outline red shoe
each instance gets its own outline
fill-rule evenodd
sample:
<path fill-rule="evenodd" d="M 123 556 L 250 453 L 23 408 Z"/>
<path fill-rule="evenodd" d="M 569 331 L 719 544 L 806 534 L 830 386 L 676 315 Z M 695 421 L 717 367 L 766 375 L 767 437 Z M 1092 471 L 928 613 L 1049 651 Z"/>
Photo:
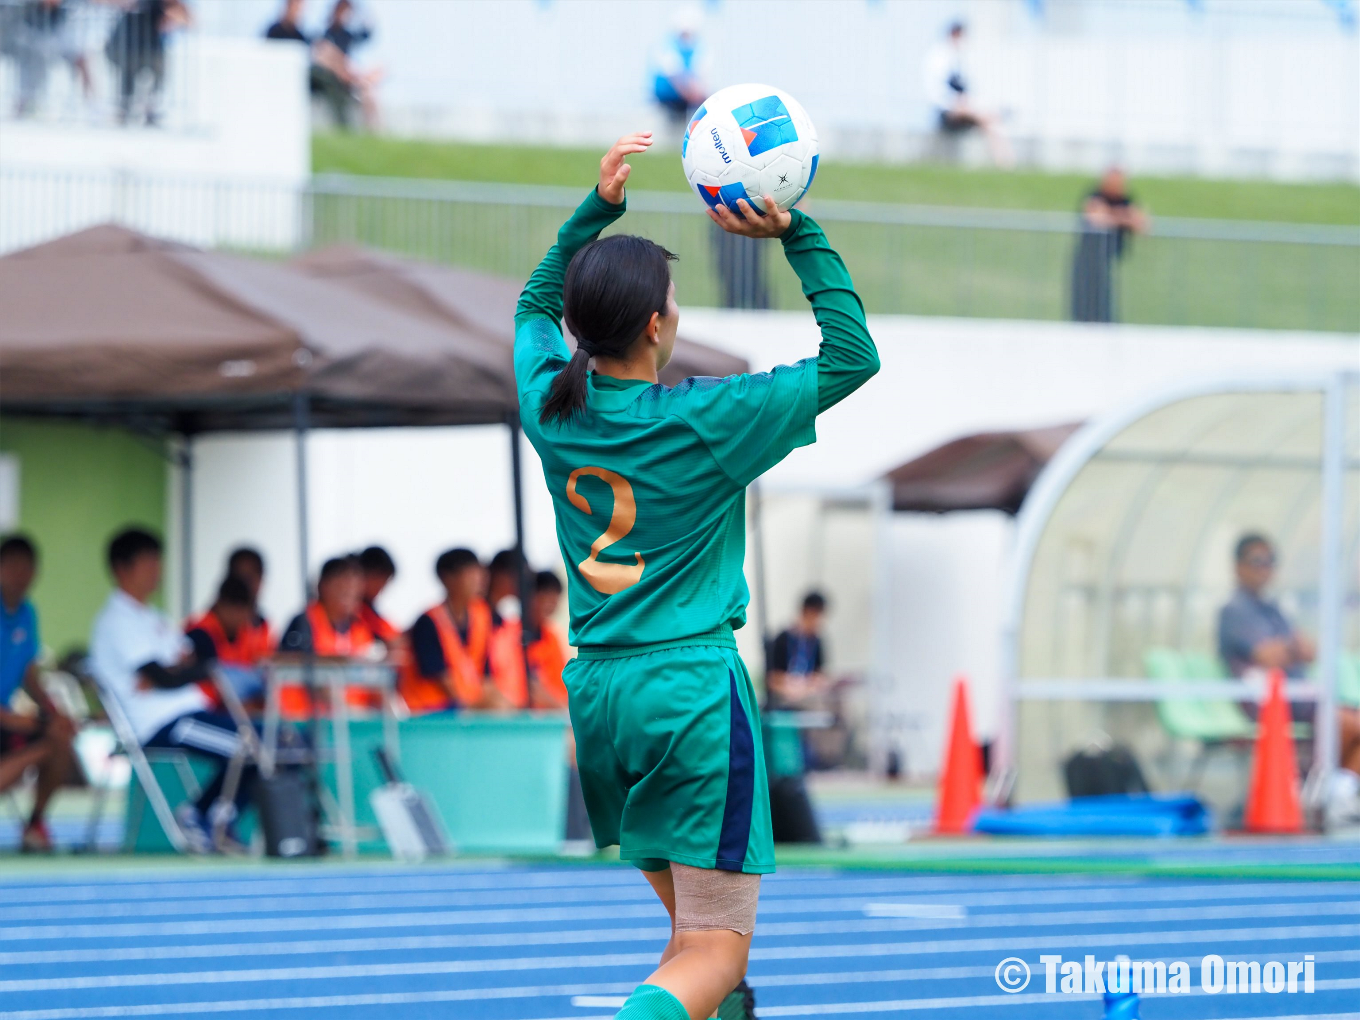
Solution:
<path fill-rule="evenodd" d="M 43 820 L 26 825 L 22 835 L 20 850 L 24 853 L 53 853 L 54 847 L 50 832 Z"/>

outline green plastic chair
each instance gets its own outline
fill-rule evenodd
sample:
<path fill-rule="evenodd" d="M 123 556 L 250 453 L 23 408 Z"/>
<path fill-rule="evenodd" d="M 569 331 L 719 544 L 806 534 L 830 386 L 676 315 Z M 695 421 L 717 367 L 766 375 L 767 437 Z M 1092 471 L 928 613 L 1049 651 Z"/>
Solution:
<path fill-rule="evenodd" d="M 1360 708 L 1360 654 L 1344 653 L 1340 656 L 1337 695 L 1337 703 L 1342 706 L 1352 708 Z"/>
<path fill-rule="evenodd" d="M 1237 752 L 1242 744 L 1255 738 L 1256 726 L 1236 702 L 1224 700 L 1168 699 L 1157 703 L 1158 716 L 1164 728 L 1172 738 L 1198 742 L 1199 750 L 1189 767 L 1185 779 L 1186 788 L 1196 793 L 1210 755 L 1225 748 Z M 1216 657 L 1205 653 L 1185 652 L 1167 648 L 1154 648 L 1146 651 L 1144 658 L 1145 673 L 1151 680 L 1169 684 L 1194 681 L 1227 679 L 1227 672 Z"/>

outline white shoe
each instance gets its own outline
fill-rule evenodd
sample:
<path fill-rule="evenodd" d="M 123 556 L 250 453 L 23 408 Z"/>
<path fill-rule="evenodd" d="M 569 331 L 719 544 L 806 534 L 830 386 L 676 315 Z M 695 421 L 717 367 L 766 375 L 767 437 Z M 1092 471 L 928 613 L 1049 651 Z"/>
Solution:
<path fill-rule="evenodd" d="M 201 855 L 208 855 L 214 853 L 214 846 L 201 814 L 193 803 L 184 802 L 175 809 L 175 818 L 186 840 L 187 848 L 190 853 Z"/>
<path fill-rule="evenodd" d="M 1360 831 L 1360 797 L 1340 795 L 1329 796 L 1325 809 L 1324 828 L 1328 833 L 1354 831 Z"/>

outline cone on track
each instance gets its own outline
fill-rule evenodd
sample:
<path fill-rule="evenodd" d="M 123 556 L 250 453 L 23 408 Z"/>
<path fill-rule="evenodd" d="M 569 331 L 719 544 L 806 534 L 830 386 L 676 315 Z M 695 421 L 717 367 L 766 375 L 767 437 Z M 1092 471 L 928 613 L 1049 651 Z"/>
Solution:
<path fill-rule="evenodd" d="M 1289 834 L 1303 832 L 1303 819 L 1294 746 L 1290 731 L 1290 715 L 1283 691 L 1284 677 L 1282 671 L 1276 670 L 1270 674 L 1268 696 L 1261 710 L 1244 821 L 1246 830 L 1255 833 Z"/>
<path fill-rule="evenodd" d="M 969 831 L 971 815 L 980 806 L 983 775 L 981 752 L 972 735 L 969 717 L 966 681 L 961 677 L 955 681 L 952 716 L 944 763 L 939 782 L 935 826 L 936 832 L 942 834 L 959 834 Z"/>

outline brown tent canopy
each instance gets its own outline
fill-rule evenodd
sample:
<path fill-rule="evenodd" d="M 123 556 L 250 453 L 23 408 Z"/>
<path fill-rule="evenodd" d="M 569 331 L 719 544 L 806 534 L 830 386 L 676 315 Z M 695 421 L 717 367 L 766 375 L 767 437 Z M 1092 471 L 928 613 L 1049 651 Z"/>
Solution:
<path fill-rule="evenodd" d="M 418 315 L 284 265 L 198 250 L 105 224 L 0 259 L 0 401 L 7 413 L 62 415 L 123 422 L 136 415 L 146 426 L 188 434 L 205 431 L 288 427 L 294 424 L 293 397 L 305 393 L 313 427 L 503 423 L 517 410 L 509 351 L 487 341 L 479 329 Z"/>
<path fill-rule="evenodd" d="M 291 265 L 322 279 L 344 284 L 389 303 L 407 313 L 428 317 L 481 333 L 508 351 L 513 345 L 513 318 L 522 284 L 501 277 L 447 265 L 410 260 L 350 245 L 338 245 L 312 251 L 294 260 Z M 690 376 L 723 376 L 750 371 L 746 360 L 681 337 L 677 339 L 672 359 L 660 375 L 661 382 L 671 386 Z M 574 341 L 568 335 L 568 342 L 574 349 Z"/>
<path fill-rule="evenodd" d="M 886 476 L 893 487 L 893 510 L 942 513 L 957 510 L 998 509 L 1015 515 L 1039 472 L 1081 423 L 1071 423 L 1044 428 L 974 434 L 948 442 L 890 471 Z"/>

